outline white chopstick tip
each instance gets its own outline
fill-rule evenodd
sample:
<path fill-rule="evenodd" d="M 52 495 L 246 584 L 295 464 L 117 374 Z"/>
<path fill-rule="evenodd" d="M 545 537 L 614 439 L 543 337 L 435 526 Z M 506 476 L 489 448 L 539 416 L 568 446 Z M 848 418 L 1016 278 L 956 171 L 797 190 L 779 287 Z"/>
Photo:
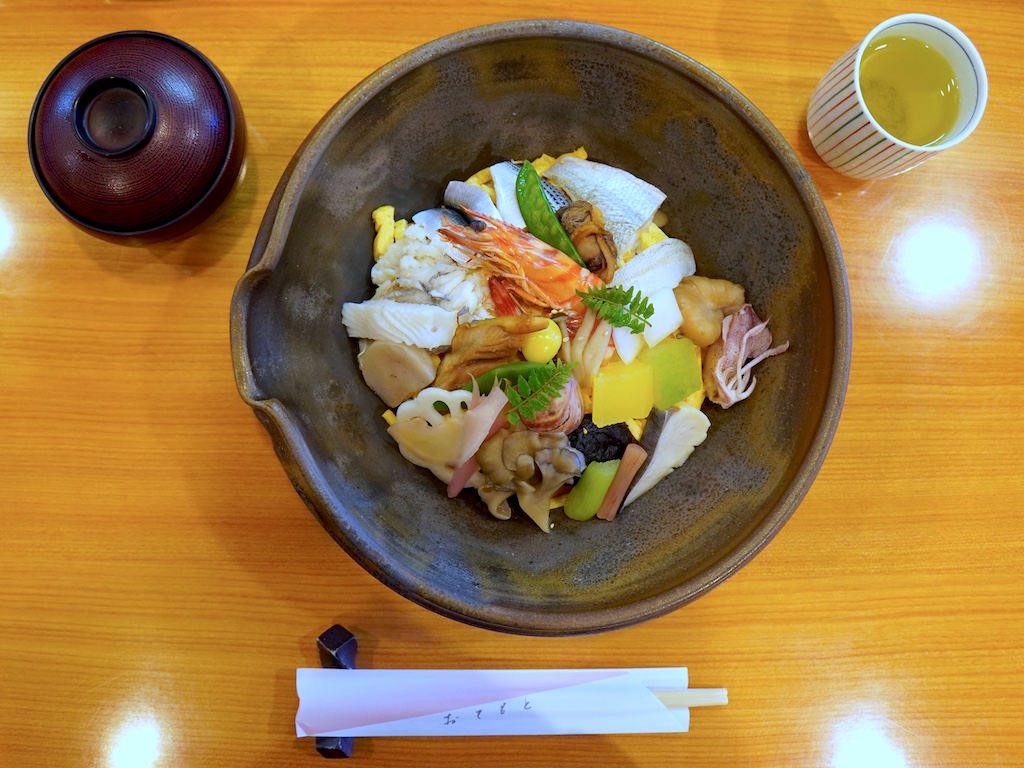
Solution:
<path fill-rule="evenodd" d="M 651 689 L 651 691 L 666 707 L 671 709 L 710 706 L 722 706 L 728 704 L 727 688 L 715 688 L 713 689 Z"/>

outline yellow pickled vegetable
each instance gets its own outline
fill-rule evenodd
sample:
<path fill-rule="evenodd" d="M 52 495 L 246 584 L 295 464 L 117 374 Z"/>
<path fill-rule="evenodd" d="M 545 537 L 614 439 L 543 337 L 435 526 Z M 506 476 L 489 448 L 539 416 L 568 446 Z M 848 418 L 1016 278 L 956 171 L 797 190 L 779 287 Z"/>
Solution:
<path fill-rule="evenodd" d="M 651 364 L 635 359 L 632 364 L 627 365 L 621 361 L 614 361 L 600 368 L 595 377 L 593 387 L 593 407 L 592 418 L 595 425 L 600 427 L 633 419 L 641 419 L 647 417 L 654 405 L 654 379 Z"/>

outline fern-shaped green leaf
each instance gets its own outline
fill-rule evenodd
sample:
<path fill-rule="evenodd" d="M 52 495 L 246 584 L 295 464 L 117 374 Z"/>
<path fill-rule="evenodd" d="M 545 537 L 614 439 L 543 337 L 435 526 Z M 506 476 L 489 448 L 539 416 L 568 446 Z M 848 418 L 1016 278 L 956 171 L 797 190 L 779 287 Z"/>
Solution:
<path fill-rule="evenodd" d="M 576 363 L 566 364 L 559 360 L 555 360 L 530 372 L 528 377 L 520 376 L 516 382 L 508 386 L 506 393 L 511 407 L 507 415 L 509 422 L 516 425 L 522 418 L 533 418 L 546 410 L 554 399 L 559 396 L 566 384 Z"/>
<path fill-rule="evenodd" d="M 654 308 L 647 297 L 634 287 L 626 288 L 619 286 L 604 285 L 585 292 L 577 291 L 584 305 L 596 312 L 599 318 L 607 320 L 614 327 L 629 327 L 634 334 L 642 333 L 649 324 Z"/>

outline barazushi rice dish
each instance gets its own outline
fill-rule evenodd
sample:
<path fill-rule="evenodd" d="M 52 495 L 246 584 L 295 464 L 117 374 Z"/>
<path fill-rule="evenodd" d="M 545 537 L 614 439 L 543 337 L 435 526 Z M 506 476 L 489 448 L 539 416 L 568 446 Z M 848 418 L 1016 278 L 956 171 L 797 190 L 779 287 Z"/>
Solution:
<path fill-rule="evenodd" d="M 519 509 L 546 533 L 554 527 L 553 515 L 563 514 L 574 521 L 611 520 L 686 461 L 707 436 L 710 424 L 701 407 L 728 408 L 751 396 L 756 385 L 753 366 L 788 349 L 788 342 L 774 346 L 768 325 L 746 301 L 744 286 L 698 275 L 693 252 L 685 242 L 665 234 L 672 229 L 660 209 L 667 195 L 623 169 L 592 161 L 583 148 L 562 156 L 499 162 L 443 189 L 443 205 L 396 220 L 394 206 L 383 205 L 373 212 L 373 297 L 343 306 L 342 321 L 350 337 L 359 339 L 358 363 L 366 383 L 386 405 L 388 432 L 407 461 L 429 470 L 446 485 L 449 498 L 473 488 L 496 519 L 509 520 Z"/>

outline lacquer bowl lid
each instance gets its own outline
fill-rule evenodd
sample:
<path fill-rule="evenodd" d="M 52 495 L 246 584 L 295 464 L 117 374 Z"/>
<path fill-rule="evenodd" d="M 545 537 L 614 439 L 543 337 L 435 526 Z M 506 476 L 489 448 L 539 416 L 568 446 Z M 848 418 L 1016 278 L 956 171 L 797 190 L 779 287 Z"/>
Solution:
<path fill-rule="evenodd" d="M 145 31 L 126 31 L 103 36 L 86 43 L 65 57 L 44 81 L 32 109 L 29 127 L 29 152 L 35 176 L 47 197 L 69 219 L 92 233 L 115 239 L 162 239 L 185 234 L 210 216 L 226 200 L 241 172 L 245 148 L 245 126 L 240 104 L 226 79 L 208 59 L 191 46 L 168 35 Z"/>

